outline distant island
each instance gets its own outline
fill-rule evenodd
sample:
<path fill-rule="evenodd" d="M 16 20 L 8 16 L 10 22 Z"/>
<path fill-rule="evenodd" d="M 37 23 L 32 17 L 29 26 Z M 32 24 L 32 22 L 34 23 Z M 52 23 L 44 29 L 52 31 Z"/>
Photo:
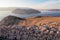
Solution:
<path fill-rule="evenodd" d="M 39 10 L 46 11 L 60 11 L 60 9 L 41 9 Z"/>
<path fill-rule="evenodd" d="M 36 16 L 40 15 L 41 11 L 37 10 L 38 9 L 28 8 L 18 8 L 14 9 L 11 13 L 12 16 L 14 16 L 22 18 L 26 18 L 34 16 Z"/>
<path fill-rule="evenodd" d="M 33 14 L 37 13 L 40 13 L 40 11 L 35 9 L 29 8 L 17 8 L 13 10 L 12 13 L 17 14 L 30 14 L 35 13 Z"/>
<path fill-rule="evenodd" d="M 47 11 L 60 11 L 60 9 L 50 9 Z"/>

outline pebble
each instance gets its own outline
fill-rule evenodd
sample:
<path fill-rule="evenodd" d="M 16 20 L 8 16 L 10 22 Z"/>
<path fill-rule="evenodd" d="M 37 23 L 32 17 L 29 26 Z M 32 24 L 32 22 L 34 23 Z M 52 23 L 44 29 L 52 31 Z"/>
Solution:
<path fill-rule="evenodd" d="M 10 25 L 8 29 L 6 26 L 1 28 L 0 29 L 0 39 L 3 40 L 56 40 L 56 39 L 60 40 L 59 37 L 60 39 L 60 31 L 56 28 L 50 28 L 47 26 L 43 27 L 42 25 L 42 29 L 39 29 L 39 27 L 34 25 L 35 26 L 31 26 L 28 30 L 26 26 L 21 26 L 13 25 L 11 28 Z M 44 29 L 43 31 L 41 30 Z"/>

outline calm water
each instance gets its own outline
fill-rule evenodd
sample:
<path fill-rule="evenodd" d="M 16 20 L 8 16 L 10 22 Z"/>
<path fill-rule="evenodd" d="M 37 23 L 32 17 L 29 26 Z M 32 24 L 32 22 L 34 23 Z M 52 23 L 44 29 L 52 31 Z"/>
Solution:
<path fill-rule="evenodd" d="M 60 11 L 45 11 L 41 13 L 41 16 L 59 16 L 60 18 Z"/>
<path fill-rule="evenodd" d="M 9 12 L 5 11 L 0 11 L 0 20 L 9 15 Z"/>
<path fill-rule="evenodd" d="M 60 16 L 60 11 L 42 11 L 41 13 L 31 14 L 13 14 L 9 12 L 5 11 L 0 11 L 0 20 L 9 15 L 12 15 L 23 18 L 26 18 L 32 16 L 30 17 L 35 16 Z"/>

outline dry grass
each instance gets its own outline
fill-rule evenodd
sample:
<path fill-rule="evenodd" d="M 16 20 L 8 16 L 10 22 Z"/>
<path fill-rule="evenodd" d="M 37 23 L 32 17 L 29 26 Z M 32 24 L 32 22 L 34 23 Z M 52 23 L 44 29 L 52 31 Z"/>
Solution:
<path fill-rule="evenodd" d="M 17 25 L 26 26 L 28 27 L 34 25 L 38 26 L 42 26 L 47 25 L 51 27 L 56 27 L 60 28 L 60 17 L 50 17 L 46 16 L 48 17 L 35 17 L 27 18 L 26 20 L 19 22 L 19 24 Z"/>

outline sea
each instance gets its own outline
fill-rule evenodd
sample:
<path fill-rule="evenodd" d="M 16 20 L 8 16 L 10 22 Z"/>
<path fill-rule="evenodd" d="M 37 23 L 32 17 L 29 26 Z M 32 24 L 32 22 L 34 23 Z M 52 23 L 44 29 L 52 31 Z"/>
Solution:
<path fill-rule="evenodd" d="M 22 18 L 27 18 L 35 16 L 56 16 L 60 17 L 60 11 L 41 11 L 41 13 L 37 13 L 25 14 L 27 13 L 23 14 L 21 14 L 15 13 L 17 14 L 12 13 L 9 11 L 0 11 L 0 21 L 5 17 L 11 15 L 16 16 Z"/>

